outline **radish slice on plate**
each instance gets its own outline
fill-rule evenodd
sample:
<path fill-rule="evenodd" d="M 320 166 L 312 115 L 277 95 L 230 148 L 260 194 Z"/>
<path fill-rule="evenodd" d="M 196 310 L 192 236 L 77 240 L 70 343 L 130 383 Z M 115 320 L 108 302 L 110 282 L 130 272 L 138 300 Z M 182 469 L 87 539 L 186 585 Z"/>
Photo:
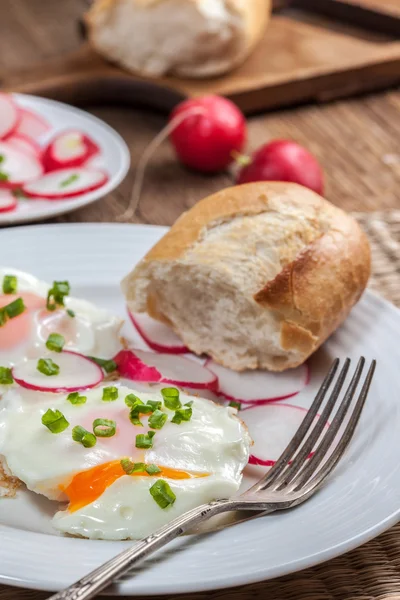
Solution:
<path fill-rule="evenodd" d="M 9 212 L 14 210 L 17 206 L 17 200 L 10 190 L 0 189 L 0 213 Z"/>
<path fill-rule="evenodd" d="M 194 389 L 203 389 L 213 391 L 218 389 L 218 378 L 206 368 L 197 362 L 192 361 L 180 356 L 172 356 L 168 354 L 159 354 L 133 349 L 120 351 L 114 359 L 118 367 L 121 376 L 135 381 L 139 381 L 151 383 L 166 383 Z"/>
<path fill-rule="evenodd" d="M 108 176 L 104 171 L 96 169 L 72 168 L 48 172 L 42 177 L 23 186 L 23 191 L 25 195 L 32 198 L 54 199 L 60 199 L 69 198 L 93 191 L 103 186 L 108 180 Z"/>
<path fill-rule="evenodd" d="M 100 147 L 84 133 L 76 130 L 72 130 L 58 134 L 48 145 L 43 152 L 43 164 L 46 171 L 52 171 L 63 168 L 78 167 L 85 165 L 87 161 L 100 153 Z"/>
<path fill-rule="evenodd" d="M 11 134 L 16 128 L 20 120 L 21 116 L 21 112 L 11 96 L 6 94 L 0 93 L 0 138 L 3 138 Z"/>
<path fill-rule="evenodd" d="M 59 374 L 49 376 L 42 373 L 37 369 L 38 359 L 32 359 L 15 366 L 12 371 L 15 382 L 22 387 L 33 390 L 40 391 L 57 393 L 78 391 L 94 387 L 102 382 L 104 376 L 101 368 L 94 362 L 80 354 L 69 351 L 65 351 L 51 356 L 53 362 L 59 366 Z"/>
<path fill-rule="evenodd" d="M 171 328 L 164 324 L 151 318 L 150 316 L 145 313 L 131 313 L 128 309 L 128 313 L 132 323 L 140 335 L 150 348 L 157 352 L 172 354 L 180 354 L 189 352 L 180 339 Z"/>
<path fill-rule="evenodd" d="M 21 134 L 35 140 L 41 136 L 51 130 L 51 125 L 41 116 L 29 110 L 21 108 L 20 110 L 21 116 L 20 120 L 16 129 L 16 133 Z"/>
<path fill-rule="evenodd" d="M 6 141 L 0 141 L 0 185 L 3 187 L 13 188 L 22 186 L 25 183 L 36 179 L 43 174 L 43 167 L 36 157 L 28 153 L 18 150 Z"/>
<path fill-rule="evenodd" d="M 258 405 L 247 408 L 240 412 L 240 417 L 246 424 L 254 444 L 251 449 L 252 453 L 249 460 L 249 464 L 265 466 L 273 466 L 288 444 L 301 424 L 308 411 L 304 408 L 282 403 L 271 403 L 263 405 Z"/>
<path fill-rule="evenodd" d="M 28 137 L 19 133 L 15 133 L 8 137 L 7 138 L 7 143 L 17 150 L 32 155 L 36 157 L 40 160 L 41 154 L 41 149 L 39 145 L 34 141 Z"/>
<path fill-rule="evenodd" d="M 229 400 L 236 400 L 244 404 L 263 403 L 272 402 L 289 398 L 299 393 L 309 383 L 309 367 L 305 365 L 280 373 L 276 373 L 258 370 L 253 371 L 235 372 L 216 363 L 211 359 L 207 361 L 205 366 L 217 376 L 219 381 L 219 394 Z"/>

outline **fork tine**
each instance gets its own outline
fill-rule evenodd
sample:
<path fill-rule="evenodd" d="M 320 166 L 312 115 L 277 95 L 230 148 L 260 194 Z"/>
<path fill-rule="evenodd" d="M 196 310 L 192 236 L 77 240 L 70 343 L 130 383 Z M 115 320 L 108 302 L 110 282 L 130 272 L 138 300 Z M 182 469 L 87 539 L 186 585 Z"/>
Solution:
<path fill-rule="evenodd" d="M 305 469 L 301 475 L 301 477 L 293 491 L 303 490 L 307 493 L 314 490 L 321 485 L 337 464 L 343 455 L 352 439 L 366 401 L 376 366 L 376 362 L 374 359 L 371 364 L 360 394 L 350 419 L 337 446 L 329 458 L 319 471 L 314 476 L 310 481 L 309 479 L 310 473 Z M 314 471 L 312 469 L 311 475 Z"/>
<path fill-rule="evenodd" d="M 304 443 L 289 466 L 275 481 L 275 488 L 278 489 L 277 484 L 286 485 L 292 481 L 304 465 L 320 437 L 336 404 L 346 378 L 351 361 L 347 358 L 328 401 L 322 413 L 315 424 Z"/>
<path fill-rule="evenodd" d="M 339 359 L 335 359 L 318 392 L 308 412 L 296 433 L 282 454 L 274 465 L 262 479 L 258 483 L 251 487 L 248 491 L 255 492 L 268 487 L 274 482 L 288 463 L 301 444 L 303 440 L 314 420 L 329 388 L 335 375 L 339 365 Z M 349 359 L 347 359 L 342 370 L 348 367 L 348 363 Z"/>

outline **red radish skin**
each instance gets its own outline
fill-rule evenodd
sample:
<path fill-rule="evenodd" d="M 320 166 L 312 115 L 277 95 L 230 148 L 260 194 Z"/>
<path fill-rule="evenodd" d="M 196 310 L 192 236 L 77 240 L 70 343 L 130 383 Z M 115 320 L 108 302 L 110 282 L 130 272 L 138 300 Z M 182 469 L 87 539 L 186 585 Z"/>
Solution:
<path fill-rule="evenodd" d="M 322 195 L 324 190 L 323 172 L 316 158 L 305 148 L 293 141 L 287 140 L 275 140 L 263 146 L 253 153 L 250 164 L 244 166 L 239 172 L 236 183 L 241 184 L 259 181 L 282 181 L 298 183 Z"/>
<path fill-rule="evenodd" d="M 173 357 L 169 354 L 161 354 L 134 349 L 120 351 L 113 359 L 116 363 L 121 376 L 136 381 L 152 383 L 165 383 L 198 390 L 207 390 L 212 392 L 216 392 L 218 388 L 218 379 L 214 374 L 199 363 L 180 356 Z M 187 374 L 188 378 L 183 378 L 181 374 Z M 169 376 L 165 374 L 169 372 Z"/>
<path fill-rule="evenodd" d="M 75 168 L 73 169 L 62 169 L 44 174 L 43 176 L 28 184 L 22 186 L 23 193 L 30 198 L 35 199 L 59 200 L 73 198 L 96 190 L 104 186 L 110 178 L 104 170 L 96 169 Z M 73 183 L 70 188 L 61 186 L 62 182 L 67 181 L 72 175 L 77 175 L 82 179 L 77 186 Z M 86 184 L 82 183 L 86 180 Z"/>
<path fill-rule="evenodd" d="M 0 139 L 3 139 L 12 134 L 16 129 L 21 119 L 21 111 L 13 99 L 11 95 L 0 93 Z"/>
<path fill-rule="evenodd" d="M 25 152 L 36 157 L 41 161 L 41 149 L 38 143 L 30 138 L 22 134 L 16 133 L 8 137 L 7 138 L 7 143 L 12 146 L 16 149 L 22 152 Z"/>
<path fill-rule="evenodd" d="M 128 308 L 128 314 L 133 325 L 142 338 L 151 349 L 157 352 L 171 354 L 182 354 L 190 352 L 186 347 L 187 346 L 182 345 L 181 341 L 174 331 L 164 324 L 154 320 L 145 313 L 135 314 L 131 313 Z"/>
<path fill-rule="evenodd" d="M 0 181 L 0 187 L 9 189 L 13 189 L 21 187 L 26 183 L 38 179 L 43 173 L 43 168 L 40 161 L 35 156 L 17 149 L 6 141 L 0 141 L 0 154 L 2 158 L 0 165 L 0 171 L 8 177 Z"/>
<path fill-rule="evenodd" d="M 20 108 L 21 117 L 16 129 L 15 133 L 21 134 L 35 141 L 43 135 L 51 130 L 51 126 L 42 116 L 27 109 Z"/>
<path fill-rule="evenodd" d="M 78 353 L 66 350 L 59 353 L 54 353 L 51 357 L 54 362 L 60 366 L 60 371 L 59 375 L 51 376 L 42 375 L 44 384 L 35 382 L 35 378 L 40 379 L 41 373 L 35 371 L 37 363 L 37 359 L 27 361 L 13 367 L 12 372 L 14 380 L 17 384 L 26 389 L 54 393 L 74 392 L 92 388 L 98 385 L 103 381 L 104 377 L 102 369 L 94 362 L 86 357 Z M 72 368 L 73 372 L 71 377 L 76 379 L 80 376 L 83 380 L 88 379 L 77 386 L 76 382 L 70 385 L 57 383 L 63 375 L 63 368 Z M 82 378 L 82 372 L 78 373 L 81 368 L 84 372 Z M 32 367 L 34 371 L 32 376 Z"/>
<path fill-rule="evenodd" d="M 5 213 L 13 211 L 17 208 L 18 203 L 16 198 L 10 190 L 0 189 L 0 213 Z"/>
<path fill-rule="evenodd" d="M 204 365 L 218 377 L 219 383 L 218 395 L 229 401 L 235 401 L 248 406 L 263 405 L 289 399 L 296 396 L 310 383 L 311 373 L 310 367 L 307 363 L 285 373 L 274 373 L 266 371 L 253 371 L 235 372 L 214 362 L 212 359 L 208 359 Z M 275 385 L 281 388 L 289 388 L 287 393 L 274 392 L 274 378 L 275 380 Z M 253 388 L 256 394 L 262 390 L 269 394 L 265 397 L 260 397 L 251 394 Z M 287 383 L 288 377 L 293 377 L 293 375 L 298 375 L 294 382 Z M 251 398 L 244 398 L 244 393 L 240 388 L 246 389 Z M 235 396 L 229 392 L 231 389 L 235 389 L 239 395 Z M 259 383 L 257 380 L 262 377 Z M 290 390 L 294 385 L 295 389 Z"/>
<path fill-rule="evenodd" d="M 212 95 L 187 100 L 179 104 L 170 115 L 170 122 L 187 111 L 188 115 L 170 134 L 170 139 L 181 162 L 191 168 L 207 174 L 224 170 L 233 162 L 235 153 L 240 153 L 246 144 L 247 133 L 245 117 L 235 104 L 223 97 Z M 196 115 L 196 109 L 200 112 Z"/>
<path fill-rule="evenodd" d="M 84 166 L 88 161 L 92 159 L 100 153 L 100 148 L 91 138 L 84 133 L 76 130 L 69 130 L 61 133 L 51 140 L 44 150 L 42 157 L 44 167 L 46 172 L 52 171 L 64 168 L 71 168 Z"/>

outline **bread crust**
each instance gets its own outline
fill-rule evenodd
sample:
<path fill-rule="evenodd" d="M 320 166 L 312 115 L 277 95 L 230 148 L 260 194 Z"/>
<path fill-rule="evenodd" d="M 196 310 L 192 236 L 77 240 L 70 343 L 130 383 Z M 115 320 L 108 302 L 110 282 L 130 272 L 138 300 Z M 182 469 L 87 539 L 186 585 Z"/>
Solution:
<path fill-rule="evenodd" d="M 295 211 L 314 216 L 316 222 L 325 224 L 320 234 L 304 246 L 281 270 L 274 278 L 268 281 L 254 294 L 253 299 L 261 308 L 274 314 L 280 323 L 280 347 L 294 356 L 290 361 L 267 364 L 269 369 L 277 371 L 295 367 L 304 362 L 344 320 L 365 289 L 370 275 L 370 250 L 367 237 L 353 218 L 312 191 L 293 183 L 277 182 L 258 182 L 225 189 L 204 199 L 179 218 L 167 234 L 149 251 L 140 264 L 142 269 L 154 261 L 158 263 L 178 263 L 197 244 L 201 244 L 203 237 L 207 231 L 240 216 L 255 215 L 270 211 L 275 212 Z M 147 310 L 152 317 L 165 322 L 166 318 L 157 308 L 157 298 L 147 294 Z M 228 364 L 224 357 L 213 357 L 224 366 L 235 368 L 234 364 Z M 135 284 L 135 274 L 127 277 L 128 287 Z"/>
<path fill-rule="evenodd" d="M 244 62 L 264 36 L 270 18 L 272 0 L 225 0 L 227 8 L 234 14 L 238 15 L 243 21 L 243 38 L 240 50 L 231 56 L 215 56 L 214 61 L 207 61 L 203 64 L 184 65 L 173 68 L 171 72 L 179 76 L 197 78 L 211 77 L 221 75 L 232 70 Z M 99 22 L 106 13 L 112 13 L 113 7 L 117 5 L 120 0 L 95 0 L 85 16 L 85 21 L 88 31 L 88 38 L 92 46 L 102 53 L 102 49 L 96 41 L 96 30 Z M 166 0 L 130 0 L 139 7 L 149 9 L 155 5 L 163 2 Z M 198 4 L 200 0 L 185 0 L 193 4 Z M 148 76 L 145 71 L 137 70 L 138 74 Z M 112 61 L 115 57 L 109 57 Z"/>

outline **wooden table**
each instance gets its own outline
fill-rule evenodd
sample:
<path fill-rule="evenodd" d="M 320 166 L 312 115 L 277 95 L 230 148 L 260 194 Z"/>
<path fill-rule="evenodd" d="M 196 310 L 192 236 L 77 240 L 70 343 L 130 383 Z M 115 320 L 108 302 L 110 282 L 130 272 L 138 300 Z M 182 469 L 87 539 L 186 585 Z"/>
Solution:
<path fill-rule="evenodd" d="M 369 211 L 400 208 L 400 93 L 392 90 L 384 93 L 318 106 L 307 106 L 252 117 L 249 121 L 249 147 L 253 148 L 271 138 L 281 137 L 294 139 L 308 147 L 320 160 L 326 172 L 326 196 L 334 203 L 351 211 Z M 0 0 L 0 73 L 27 67 L 78 47 L 80 42 L 76 24 L 87 3 L 83 0 Z M 186 209 L 208 194 L 232 183 L 232 176 L 227 173 L 208 177 L 188 171 L 178 164 L 167 142 L 158 151 L 148 170 L 140 208 L 134 222 L 170 225 Z M 124 137 L 130 148 L 132 156 L 132 167 L 126 179 L 119 188 L 99 202 L 54 220 L 54 222 L 113 221 L 124 212 L 129 200 L 137 162 L 145 147 L 164 124 L 165 117 L 145 110 L 110 107 L 96 107 L 90 111 L 106 121 Z M 339 570 L 341 559 L 337 559 L 331 570 L 326 570 L 326 587 L 331 577 L 336 577 L 338 595 L 332 592 L 335 598 L 342 599 L 352 592 Z M 49 594 L 24 591 L 0 586 L 0 599 L 43 600 Z M 261 597 L 258 586 L 249 586 L 245 591 L 222 592 L 221 597 L 241 600 Z M 364 564 L 386 564 L 387 559 L 381 555 L 381 547 L 369 544 Z M 310 587 L 303 598 L 310 599 L 310 588 L 315 599 L 332 598 L 324 585 L 316 583 L 315 588 Z M 397 585 L 388 587 L 385 596 L 379 587 L 379 598 L 400 598 L 400 579 Z M 374 577 L 368 589 L 371 594 L 359 596 L 353 588 L 354 598 L 375 598 Z M 202 594 L 189 597 L 204 600 L 215 594 Z M 270 587 L 265 588 L 265 593 L 273 593 L 273 582 Z"/>

